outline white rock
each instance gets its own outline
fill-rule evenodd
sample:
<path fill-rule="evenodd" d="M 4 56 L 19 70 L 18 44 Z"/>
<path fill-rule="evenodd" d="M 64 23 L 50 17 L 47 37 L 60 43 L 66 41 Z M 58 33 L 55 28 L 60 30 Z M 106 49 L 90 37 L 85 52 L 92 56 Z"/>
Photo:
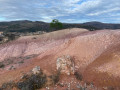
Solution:
<path fill-rule="evenodd" d="M 35 66 L 32 70 L 33 74 L 39 74 L 40 72 L 40 66 Z"/>
<path fill-rule="evenodd" d="M 64 73 L 68 75 L 73 74 L 74 74 L 75 71 L 75 67 L 74 63 L 73 58 L 68 55 L 64 56 L 63 56 L 57 59 L 56 66 L 57 66 L 57 70 L 60 70 L 61 73 Z"/>

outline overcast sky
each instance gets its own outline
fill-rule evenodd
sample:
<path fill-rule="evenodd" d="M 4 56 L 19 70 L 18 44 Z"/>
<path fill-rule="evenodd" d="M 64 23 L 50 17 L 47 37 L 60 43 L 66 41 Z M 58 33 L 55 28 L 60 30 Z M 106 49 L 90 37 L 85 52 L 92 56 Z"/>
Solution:
<path fill-rule="evenodd" d="M 0 0 L 0 21 L 6 21 L 23 20 L 41 21 L 49 22 L 53 19 L 57 19 L 62 22 L 75 23 L 79 23 L 93 21 L 97 21 L 109 23 L 120 23 L 120 0 Z"/>

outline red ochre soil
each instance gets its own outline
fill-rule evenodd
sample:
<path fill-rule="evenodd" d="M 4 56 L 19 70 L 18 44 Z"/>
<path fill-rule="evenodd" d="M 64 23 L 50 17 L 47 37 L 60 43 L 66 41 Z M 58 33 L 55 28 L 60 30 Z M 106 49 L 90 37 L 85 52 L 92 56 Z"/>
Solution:
<path fill-rule="evenodd" d="M 0 85 L 1 85 L 6 82 L 8 82 L 12 80 L 17 80 L 25 73 L 29 72 L 36 66 L 40 66 L 43 71 L 47 74 L 50 75 L 56 72 L 56 59 L 61 56 L 65 55 L 69 55 L 73 57 L 74 57 L 75 65 L 76 72 L 81 73 L 83 77 L 82 81 L 77 80 L 74 75 L 66 76 L 68 75 L 61 75 L 60 77 L 60 81 L 58 82 L 70 83 L 68 82 L 74 81 L 74 83 L 79 83 L 84 84 L 85 82 L 88 83 L 94 83 L 95 87 L 96 87 L 100 88 L 97 90 L 108 90 L 105 88 L 103 89 L 103 87 L 113 87 L 117 89 L 114 90 L 120 90 L 120 31 L 118 30 L 109 30 L 89 31 L 83 29 L 73 28 L 75 29 L 70 29 L 62 30 L 35 36 L 25 36 L 21 37 L 16 40 L 0 45 L 0 60 L 1 62 L 8 58 L 12 57 L 16 57 L 16 59 L 14 59 L 12 64 L 5 66 L 3 69 L 0 69 Z M 35 57 L 27 59 L 24 59 L 24 63 L 20 64 L 18 63 L 19 59 L 19 57 L 25 57 L 30 55 L 36 55 Z M 15 70 L 11 70 L 7 69 L 12 65 L 15 67 Z M 59 87 L 56 90 L 65 90 L 65 87 Z M 75 88 L 73 89 L 78 90 L 74 84 L 73 85 L 72 83 L 71 88 Z M 54 86 L 49 88 L 51 89 L 49 90 L 54 90 Z M 96 90 L 94 89 L 88 89 L 91 90 Z"/>

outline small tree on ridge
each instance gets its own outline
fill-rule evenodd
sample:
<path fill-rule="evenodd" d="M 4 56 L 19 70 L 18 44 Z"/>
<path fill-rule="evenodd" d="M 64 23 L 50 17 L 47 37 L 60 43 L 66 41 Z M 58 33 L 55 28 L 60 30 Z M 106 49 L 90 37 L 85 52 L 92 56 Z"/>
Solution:
<path fill-rule="evenodd" d="M 63 27 L 62 23 L 60 22 L 58 21 L 60 20 L 55 19 L 54 18 L 50 24 L 50 27 L 56 29 L 62 29 Z"/>

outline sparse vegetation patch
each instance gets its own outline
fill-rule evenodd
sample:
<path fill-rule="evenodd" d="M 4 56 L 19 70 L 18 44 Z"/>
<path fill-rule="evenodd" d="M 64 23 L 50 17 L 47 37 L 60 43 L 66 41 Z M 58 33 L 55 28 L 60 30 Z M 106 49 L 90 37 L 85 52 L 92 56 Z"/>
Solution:
<path fill-rule="evenodd" d="M 34 73 L 32 69 L 32 73 L 28 74 L 24 74 L 20 79 L 18 82 L 13 82 L 15 81 L 11 82 L 12 81 L 3 84 L 1 88 L 0 86 L 0 90 L 13 90 L 13 88 L 16 88 L 16 90 L 35 90 L 40 89 L 44 87 L 54 85 L 59 81 L 59 77 L 60 73 L 57 73 L 50 76 L 48 76 L 44 73 L 43 72 L 41 69 L 39 69 L 39 73 Z M 38 67 L 37 65 L 35 68 Z"/>
<path fill-rule="evenodd" d="M 82 75 L 77 72 L 74 73 L 74 74 L 76 78 L 77 79 L 81 81 L 82 81 L 83 78 Z"/>
<path fill-rule="evenodd" d="M 37 74 L 32 74 L 31 76 L 27 76 L 29 77 L 25 79 L 24 80 L 17 83 L 17 87 L 22 90 L 34 90 L 39 89 L 45 86 L 46 80 L 46 75 L 45 75 L 41 73 Z"/>
<path fill-rule="evenodd" d="M 4 68 L 5 66 L 2 61 L 1 63 L 0 61 L 0 68 Z"/>

